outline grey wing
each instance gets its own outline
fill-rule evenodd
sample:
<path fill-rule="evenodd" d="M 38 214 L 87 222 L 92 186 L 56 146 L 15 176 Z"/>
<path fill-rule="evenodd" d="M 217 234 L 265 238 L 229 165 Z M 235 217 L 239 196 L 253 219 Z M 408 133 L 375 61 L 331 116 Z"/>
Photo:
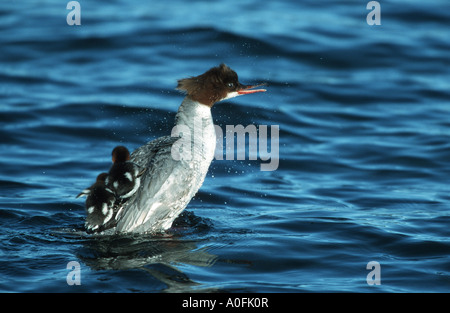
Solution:
<path fill-rule="evenodd" d="M 131 160 L 138 165 L 147 169 L 141 177 L 141 187 L 138 191 L 136 196 L 133 197 L 133 200 L 137 200 L 141 198 L 153 197 L 173 171 L 173 167 L 178 166 L 179 162 L 174 160 L 171 156 L 172 145 L 180 138 L 176 137 L 165 136 L 157 139 L 139 148 L 132 153 Z M 141 196 L 145 193 L 145 197 Z"/>
<path fill-rule="evenodd" d="M 180 138 L 178 137 L 165 136 L 154 140 L 140 147 L 131 153 L 131 162 L 135 163 L 141 167 L 148 167 L 152 161 L 155 155 L 160 151 L 168 147 L 171 147 L 173 143 L 177 141 Z"/>
<path fill-rule="evenodd" d="M 192 183 L 192 171 L 186 170 L 186 163 L 172 158 L 171 151 L 172 145 L 180 138 L 166 136 L 153 141 L 148 144 L 141 147 L 134 151 L 131 157 L 131 161 L 139 165 L 147 168 L 141 178 L 141 185 L 137 192 L 124 205 L 124 213 L 117 225 L 117 231 L 121 232 L 136 231 L 142 232 L 163 229 L 181 212 L 192 197 L 188 194 L 189 188 L 185 188 L 187 184 Z M 171 203 L 170 207 L 166 206 Z"/>

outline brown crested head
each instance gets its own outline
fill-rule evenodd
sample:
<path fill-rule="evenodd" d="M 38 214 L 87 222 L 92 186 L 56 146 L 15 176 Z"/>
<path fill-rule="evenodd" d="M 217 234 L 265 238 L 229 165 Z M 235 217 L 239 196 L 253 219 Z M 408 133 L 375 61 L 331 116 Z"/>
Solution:
<path fill-rule="evenodd" d="M 264 89 L 254 90 L 249 90 L 249 89 L 257 86 L 249 86 L 243 85 L 239 82 L 237 73 L 223 63 L 218 66 L 212 68 L 203 74 L 193 77 L 178 80 L 178 84 L 177 89 L 186 93 L 193 100 L 211 107 L 217 102 L 240 95 L 245 94 L 265 91 Z"/>
<path fill-rule="evenodd" d="M 128 149 L 124 146 L 117 146 L 113 149 L 112 154 L 112 161 L 113 163 L 120 162 L 125 162 L 129 160 L 130 160 L 130 154 Z"/>

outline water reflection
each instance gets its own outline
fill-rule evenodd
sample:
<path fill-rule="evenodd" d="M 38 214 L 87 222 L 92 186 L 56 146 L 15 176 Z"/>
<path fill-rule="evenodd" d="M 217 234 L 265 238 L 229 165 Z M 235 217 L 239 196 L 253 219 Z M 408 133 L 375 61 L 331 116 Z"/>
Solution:
<path fill-rule="evenodd" d="M 167 286 L 164 290 L 157 290 L 167 292 L 212 292 L 216 290 L 201 289 L 200 284 L 191 280 L 178 266 L 183 265 L 193 265 L 199 267 L 209 267 L 214 265 L 218 257 L 209 253 L 207 245 L 199 248 L 199 244 L 203 239 L 199 234 L 211 227 L 204 220 L 200 220 L 192 213 L 188 212 L 180 217 L 176 226 L 170 233 L 157 235 L 122 235 L 95 237 L 88 237 L 76 254 L 79 259 L 93 270 L 97 271 L 104 270 L 117 270 L 140 269 Z M 196 240 L 188 239 L 194 231 Z M 196 225 L 189 225 L 189 223 L 196 223 Z"/>

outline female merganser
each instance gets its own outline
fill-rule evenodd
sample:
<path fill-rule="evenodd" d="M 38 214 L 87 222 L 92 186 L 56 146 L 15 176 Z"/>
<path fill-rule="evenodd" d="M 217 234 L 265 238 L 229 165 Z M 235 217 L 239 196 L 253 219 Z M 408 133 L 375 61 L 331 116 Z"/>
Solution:
<path fill-rule="evenodd" d="M 105 185 L 105 181 L 108 175 L 107 173 L 102 173 L 97 176 L 96 182 L 90 187 L 82 191 L 77 197 L 86 196 L 86 214 L 87 214 L 85 226 L 88 233 L 102 231 L 114 225 L 115 206 L 116 198 L 114 192 Z"/>
<path fill-rule="evenodd" d="M 260 85 L 252 86 L 243 85 L 239 82 L 237 73 L 223 63 L 198 76 L 179 80 L 177 89 L 185 92 L 186 96 L 179 108 L 175 118 L 175 126 L 172 132 L 172 136 L 166 136 L 154 140 L 134 151 L 131 156 L 131 162 L 135 163 L 146 170 L 141 177 L 141 187 L 123 204 L 121 215 L 116 219 L 117 223 L 108 230 L 112 233 L 132 233 L 155 232 L 163 231 L 171 227 L 173 221 L 184 209 L 201 186 L 206 176 L 209 166 L 213 159 L 216 145 L 216 135 L 211 113 L 211 108 L 216 102 L 242 95 L 265 91 L 265 89 L 251 89 Z"/>
<path fill-rule="evenodd" d="M 113 164 L 109 171 L 108 176 L 105 181 L 107 187 L 114 191 L 118 199 L 124 200 L 132 196 L 136 192 L 140 185 L 140 178 L 146 169 L 141 167 L 130 161 L 130 154 L 128 149 L 123 146 L 116 146 L 112 152 L 112 160 Z"/>

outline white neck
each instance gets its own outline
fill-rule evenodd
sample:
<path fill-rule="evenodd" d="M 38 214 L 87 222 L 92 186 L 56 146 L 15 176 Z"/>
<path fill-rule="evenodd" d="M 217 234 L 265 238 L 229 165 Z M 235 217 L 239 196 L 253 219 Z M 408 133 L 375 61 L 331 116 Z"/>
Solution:
<path fill-rule="evenodd" d="M 196 118 L 207 119 L 211 119 L 212 123 L 211 108 L 191 99 L 190 97 L 185 97 L 182 103 L 179 108 L 175 118 L 175 125 L 185 125 L 189 127 L 189 128 L 193 128 L 194 124 L 194 119 Z"/>
<path fill-rule="evenodd" d="M 186 96 L 179 108 L 175 118 L 175 124 L 181 131 L 183 127 L 188 127 L 191 137 L 183 135 L 186 140 L 190 141 L 191 148 L 193 153 L 193 158 L 196 159 L 200 158 L 204 160 L 209 160 L 210 163 L 214 156 L 216 141 L 216 135 L 211 113 L 211 108 L 208 106 L 193 100 L 189 97 Z"/>

